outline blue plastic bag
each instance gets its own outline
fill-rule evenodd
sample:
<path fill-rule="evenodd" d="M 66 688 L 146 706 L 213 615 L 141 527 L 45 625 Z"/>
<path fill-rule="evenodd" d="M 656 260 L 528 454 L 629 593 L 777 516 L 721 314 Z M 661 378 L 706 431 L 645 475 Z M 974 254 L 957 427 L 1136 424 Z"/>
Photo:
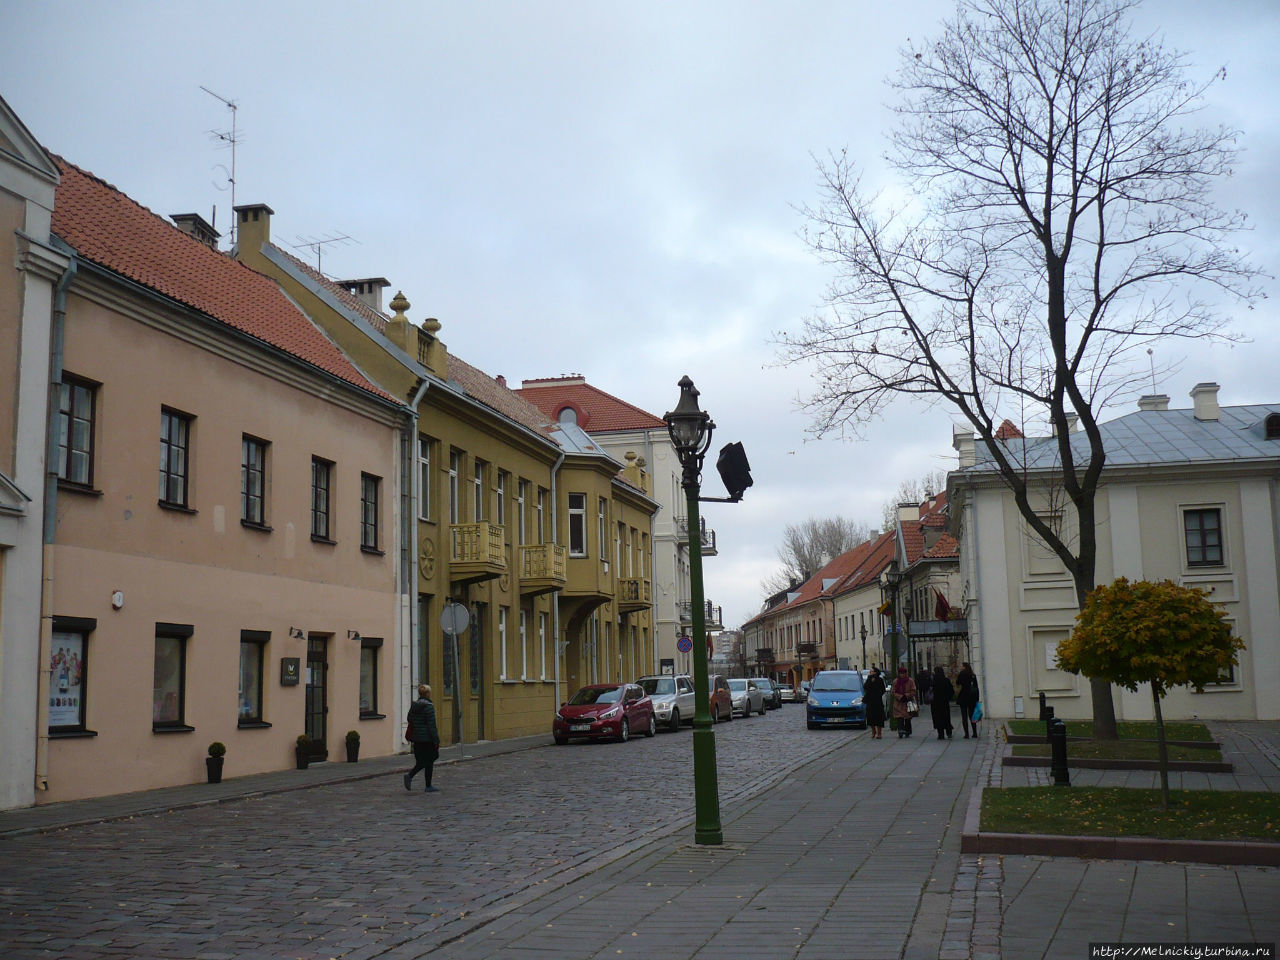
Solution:
<path fill-rule="evenodd" d="M 979 722 L 983 717 L 983 709 L 981 701 L 978 701 L 975 705 L 971 718 L 974 723 Z"/>

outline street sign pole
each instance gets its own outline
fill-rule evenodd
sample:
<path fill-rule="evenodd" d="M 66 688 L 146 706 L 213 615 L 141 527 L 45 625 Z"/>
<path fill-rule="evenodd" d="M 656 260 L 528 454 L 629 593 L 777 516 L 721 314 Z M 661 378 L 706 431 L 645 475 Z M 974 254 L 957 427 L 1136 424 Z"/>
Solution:
<path fill-rule="evenodd" d="M 453 666 L 452 674 L 453 700 L 453 740 L 460 748 L 463 743 L 463 729 L 461 703 L 459 653 L 457 635 L 469 627 L 469 614 L 465 605 L 451 601 L 446 602 L 440 617 L 441 628 L 448 637 L 451 645 Z"/>

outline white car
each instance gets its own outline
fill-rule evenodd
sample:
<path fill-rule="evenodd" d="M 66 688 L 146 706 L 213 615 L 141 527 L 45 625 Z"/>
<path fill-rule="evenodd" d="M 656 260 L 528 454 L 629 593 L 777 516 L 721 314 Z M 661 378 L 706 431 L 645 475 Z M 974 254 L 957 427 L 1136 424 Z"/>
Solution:
<path fill-rule="evenodd" d="M 754 680 L 748 679 L 735 678 L 728 681 L 732 700 L 732 709 L 733 713 L 748 717 L 753 713 L 764 715 L 766 711 L 763 692 Z"/>
<path fill-rule="evenodd" d="M 657 722 L 671 731 L 677 731 L 682 723 L 692 724 L 695 711 L 695 693 L 692 679 L 686 675 L 654 675 L 640 678 L 637 682 L 649 696 L 652 701 Z"/>

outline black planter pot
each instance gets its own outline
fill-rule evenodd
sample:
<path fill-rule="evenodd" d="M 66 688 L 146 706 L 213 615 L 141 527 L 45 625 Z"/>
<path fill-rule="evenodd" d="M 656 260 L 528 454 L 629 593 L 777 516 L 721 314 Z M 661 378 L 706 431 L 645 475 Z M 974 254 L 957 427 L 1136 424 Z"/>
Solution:
<path fill-rule="evenodd" d="M 304 770 L 308 768 L 309 764 L 309 748 L 300 745 L 295 748 L 296 764 L 296 768 L 300 770 Z"/>
<path fill-rule="evenodd" d="M 221 756 L 218 757 L 208 756 L 205 758 L 207 771 L 207 782 L 211 784 L 221 783 L 224 762 L 225 758 Z"/>
<path fill-rule="evenodd" d="M 358 761 L 359 749 L 360 746 L 359 741 L 345 741 L 346 751 L 346 758 L 348 763 L 354 763 Z"/>

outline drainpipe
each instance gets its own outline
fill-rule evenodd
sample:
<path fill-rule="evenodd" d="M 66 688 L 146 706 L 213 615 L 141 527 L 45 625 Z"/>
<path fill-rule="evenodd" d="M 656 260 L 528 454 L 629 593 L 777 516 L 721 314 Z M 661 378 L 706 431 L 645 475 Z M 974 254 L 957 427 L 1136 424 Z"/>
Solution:
<path fill-rule="evenodd" d="M 78 261 L 73 250 L 54 239 L 54 245 L 71 254 L 68 265 L 56 284 L 52 311 L 48 417 L 47 423 L 42 556 L 41 623 L 39 642 L 39 666 L 38 673 L 35 790 L 48 791 L 48 713 L 51 667 L 53 600 L 53 565 L 52 548 L 56 537 L 57 514 L 56 510 L 58 473 L 57 460 L 58 445 L 59 390 L 62 380 L 67 290 L 78 269 Z"/>
<path fill-rule="evenodd" d="M 402 593 L 406 596 L 409 612 L 409 646 L 410 682 L 406 685 L 402 681 L 400 694 L 402 705 L 401 719 L 407 715 L 408 705 L 403 701 L 407 696 L 412 699 L 410 692 L 415 686 L 420 675 L 418 659 L 419 655 L 416 640 L 419 629 L 418 619 L 419 614 L 415 588 L 417 581 L 416 555 L 417 539 L 417 521 L 422 494 L 419 473 L 414 467 L 415 461 L 414 453 L 418 435 L 418 405 L 430 386 L 430 380 L 422 378 L 408 407 L 408 425 L 409 435 L 406 439 L 402 470 L 402 497 L 408 501 L 402 540 Z"/>
<path fill-rule="evenodd" d="M 560 622 L 560 609 L 559 605 L 560 591 L 556 590 L 553 595 L 553 653 L 555 700 L 556 710 L 563 701 L 561 697 L 561 669 Z M 551 486 L 550 493 L 552 516 L 552 545 L 558 545 L 558 505 L 557 490 L 558 472 L 567 455 L 562 450 L 551 471 Z"/>
<path fill-rule="evenodd" d="M 977 554 L 978 536 L 976 522 L 975 488 L 971 488 L 964 504 L 964 509 L 969 522 L 966 526 L 971 542 L 967 549 L 973 559 L 972 565 L 974 584 L 974 597 L 972 603 L 973 616 L 969 623 L 970 636 L 973 636 L 974 619 L 978 622 L 977 657 L 979 661 L 975 673 L 978 683 L 980 699 L 986 700 L 985 660 L 985 647 L 978 603 L 978 598 L 982 595 L 980 566 Z M 969 618 L 969 610 L 966 610 L 966 617 Z M 987 700 L 988 707 L 991 702 Z"/>

